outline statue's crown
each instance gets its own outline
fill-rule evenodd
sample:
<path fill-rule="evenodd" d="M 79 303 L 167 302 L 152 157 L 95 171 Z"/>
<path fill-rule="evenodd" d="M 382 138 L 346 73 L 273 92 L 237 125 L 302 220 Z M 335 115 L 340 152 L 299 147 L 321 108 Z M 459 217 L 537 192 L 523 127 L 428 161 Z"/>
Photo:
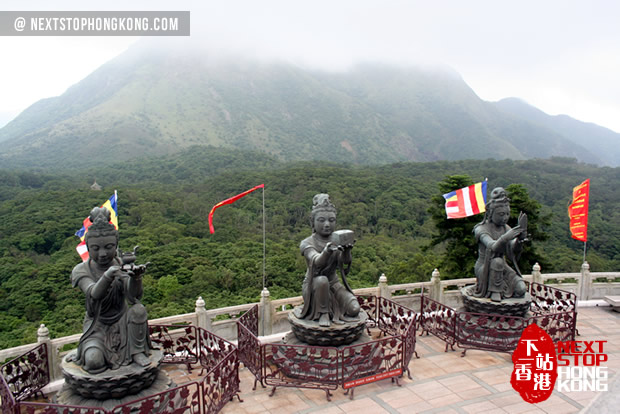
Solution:
<path fill-rule="evenodd" d="M 507 196 L 505 189 L 501 187 L 498 187 L 492 190 L 489 203 L 494 206 L 496 205 L 503 204 L 507 204 L 511 201 L 510 200 Z"/>
<path fill-rule="evenodd" d="M 322 193 L 320 194 L 316 194 L 313 198 L 313 205 L 312 212 L 323 211 L 336 211 L 334 204 L 332 204 L 329 198 L 329 194 Z"/>
<path fill-rule="evenodd" d="M 88 229 L 88 233 L 93 233 L 92 235 L 103 233 L 117 232 L 115 226 L 110 222 L 111 218 L 111 212 L 106 208 L 100 207 L 96 207 L 91 210 L 89 217 L 89 220 L 93 223 Z"/>

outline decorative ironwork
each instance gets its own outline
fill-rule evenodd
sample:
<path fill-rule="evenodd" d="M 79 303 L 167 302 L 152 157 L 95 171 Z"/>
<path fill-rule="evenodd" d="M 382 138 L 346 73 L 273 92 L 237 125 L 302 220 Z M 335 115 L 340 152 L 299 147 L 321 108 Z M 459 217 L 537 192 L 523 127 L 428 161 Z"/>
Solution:
<path fill-rule="evenodd" d="M 16 412 L 17 408 L 17 404 L 9 387 L 4 378 L 4 375 L 0 375 L 0 409 L 2 413 L 11 413 Z"/>
<path fill-rule="evenodd" d="M 574 293 L 537 283 L 527 283 L 532 299 L 530 311 L 533 316 L 528 318 L 495 314 L 488 314 L 468 312 L 459 312 L 427 297 L 422 295 L 419 324 L 423 332 L 431 333 L 446 342 L 446 350 L 455 344 L 464 349 L 461 355 L 465 355 L 467 349 L 478 349 L 501 352 L 511 352 L 516 348 L 523 329 L 531 323 L 535 323 L 549 334 L 554 342 L 574 340 L 576 333 L 576 297 Z"/>
<path fill-rule="evenodd" d="M 235 396 L 242 401 L 238 394 L 240 390 L 240 381 L 238 372 L 239 362 L 236 351 L 233 348 L 218 364 L 213 367 L 201 381 L 202 393 L 202 403 L 205 414 L 216 413 L 220 411 L 228 401 L 229 401 Z"/>
<path fill-rule="evenodd" d="M 264 346 L 263 357 L 263 377 L 265 384 L 273 386 L 272 396 L 278 386 L 298 387 L 303 388 L 321 389 L 325 391 L 328 401 L 331 395 L 330 390 L 336 390 L 341 380 L 339 373 L 339 353 L 337 348 L 331 347 L 325 347 L 277 344 L 269 344 Z"/>
<path fill-rule="evenodd" d="M 255 377 L 253 388 L 254 391 L 258 382 L 264 387 L 262 372 L 262 354 L 263 348 L 258 338 L 245 326 L 241 320 L 237 321 L 238 341 L 238 353 L 239 359 L 244 365 Z"/>
<path fill-rule="evenodd" d="M 240 317 L 238 319 L 238 323 L 240 323 L 251 333 L 255 336 L 258 336 L 259 320 L 259 307 L 260 306 L 256 305 L 246 312 Z"/>
<path fill-rule="evenodd" d="M 200 328 L 198 329 L 199 339 L 199 349 L 198 347 L 199 362 L 202 367 L 201 376 L 205 370 L 209 371 L 229 354 L 235 350 L 234 345 L 220 337 L 204 329 Z"/>
<path fill-rule="evenodd" d="M 17 412 L 29 414 L 108 414 L 108 411 L 99 407 L 85 407 L 47 403 L 25 402 L 20 402 L 19 406 L 21 410 Z"/>
<path fill-rule="evenodd" d="M 459 347 L 464 348 L 462 355 L 463 357 L 468 349 L 490 350 L 500 352 L 510 352 L 515 349 L 517 345 L 524 327 L 524 319 L 520 317 L 495 314 L 485 314 L 466 312 L 459 312 L 456 318 L 456 340 Z"/>
<path fill-rule="evenodd" d="M 164 354 L 162 363 L 177 364 L 185 363 L 189 372 L 191 372 L 191 364 L 199 362 L 197 352 L 198 348 L 197 327 L 190 325 L 179 326 L 173 325 L 149 325 L 150 333 L 150 338 L 153 343 L 160 347 Z"/>
<path fill-rule="evenodd" d="M 414 354 L 415 354 L 418 359 L 419 357 L 415 348 L 417 339 L 416 335 L 417 327 L 417 317 L 414 313 L 413 319 L 410 324 L 407 330 L 402 337 L 404 343 L 403 358 L 403 368 L 407 373 L 408 378 L 412 380 L 411 373 L 409 368 L 409 364 Z"/>
<path fill-rule="evenodd" d="M 30 351 L 14 359 L 0 367 L 0 373 L 3 377 L 15 401 L 23 400 L 35 394 L 50 381 L 47 345 L 44 343 L 39 345 Z"/>
<path fill-rule="evenodd" d="M 383 332 L 389 335 L 399 336 L 404 335 L 415 317 L 415 312 L 412 310 L 383 297 L 379 297 L 377 298 L 379 305 L 377 315 L 377 327 Z"/>
<path fill-rule="evenodd" d="M 191 382 L 165 391 L 114 407 L 110 412 L 112 414 L 127 414 L 131 413 L 142 414 L 174 414 L 179 413 L 200 414 L 200 393 L 198 384 L 195 382 Z"/>
<path fill-rule="evenodd" d="M 392 336 L 369 342 L 357 345 L 346 347 L 340 350 L 341 370 L 341 384 L 352 384 L 347 387 L 347 392 L 356 386 L 356 380 L 372 377 L 380 377 L 382 373 L 391 372 L 397 370 L 402 374 L 403 362 L 404 343 L 400 338 Z M 361 380 L 359 386 L 367 382 Z"/>
<path fill-rule="evenodd" d="M 421 302 L 421 308 L 419 325 L 422 330 L 422 334 L 432 334 L 442 340 L 446 343 L 445 352 L 450 348 L 454 351 L 454 345 L 456 342 L 456 311 L 449 307 L 422 295 Z"/>
<path fill-rule="evenodd" d="M 527 326 L 534 323 L 547 332 L 554 342 L 562 341 L 562 342 L 575 340 L 576 326 L 576 319 L 573 312 L 566 312 L 564 313 L 548 314 L 535 316 L 528 319 L 524 325 Z"/>
<path fill-rule="evenodd" d="M 569 312 L 576 312 L 576 295 L 571 292 L 537 283 L 530 283 L 530 294 L 532 297 L 532 302 L 530 310 L 537 315 L 544 314 L 549 314 Z"/>
<path fill-rule="evenodd" d="M 368 316 L 366 323 L 367 329 L 370 335 L 370 328 L 377 327 L 377 297 L 370 295 L 356 295 L 361 310 L 365 311 Z"/>

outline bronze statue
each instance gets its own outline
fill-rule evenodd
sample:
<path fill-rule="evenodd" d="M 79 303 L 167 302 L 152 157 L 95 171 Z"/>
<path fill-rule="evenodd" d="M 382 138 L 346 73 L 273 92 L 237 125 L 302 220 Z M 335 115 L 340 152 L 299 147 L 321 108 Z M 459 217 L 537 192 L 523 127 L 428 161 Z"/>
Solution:
<path fill-rule="evenodd" d="M 527 240 L 527 215 L 521 212 L 518 219 L 518 225 L 512 229 L 507 223 L 510 213 L 510 202 L 503 188 L 497 187 L 491 193 L 490 199 L 487 203 L 485 215 L 483 221 L 474 227 L 474 234 L 479 246 L 479 255 L 474 267 L 477 282 L 472 296 L 480 298 L 489 298 L 494 302 L 499 302 L 507 298 L 523 298 L 526 292 L 526 286 L 517 264 L 522 248 L 523 242 Z M 505 257 L 509 258 L 513 264 L 514 270 L 506 263 Z"/>
<path fill-rule="evenodd" d="M 89 373 L 94 374 L 134 363 L 142 367 L 149 365 L 150 345 L 146 310 L 140 302 L 142 295 L 142 277 L 148 265 L 134 265 L 135 255 L 127 255 L 128 259 L 123 260 L 124 255 L 118 257 L 119 233 L 110 222 L 110 212 L 104 208 L 93 208 L 89 217 L 92 224 L 89 228 L 85 238 L 89 256 L 88 260 L 75 266 L 72 272 L 71 280 L 74 287 L 78 286 L 86 296 L 86 310 L 83 333 L 73 360 Z"/>
<path fill-rule="evenodd" d="M 307 268 L 301 291 L 305 302 L 303 308 L 297 308 L 295 314 L 296 318 L 314 321 L 318 320 L 319 327 L 328 327 L 334 324 L 339 325 L 359 320 L 360 306 L 346 280 L 346 276 L 349 272 L 352 260 L 353 232 L 349 230 L 335 231 L 336 225 L 336 208 L 331 202 L 328 194 L 318 194 L 313 197 L 312 222 L 313 234 L 301 242 L 300 247 L 301 254 L 306 258 Z M 339 274 L 342 278 L 342 284 L 339 280 Z"/>

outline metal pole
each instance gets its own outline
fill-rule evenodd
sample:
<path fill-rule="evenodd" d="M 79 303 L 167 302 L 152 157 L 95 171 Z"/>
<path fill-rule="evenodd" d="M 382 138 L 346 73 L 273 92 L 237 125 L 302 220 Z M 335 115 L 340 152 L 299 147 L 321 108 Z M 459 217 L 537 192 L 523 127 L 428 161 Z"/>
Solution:
<path fill-rule="evenodd" d="M 583 262 L 584 264 L 586 261 L 586 250 L 587 242 L 584 242 L 584 247 Z"/>
<path fill-rule="evenodd" d="M 266 269 L 266 239 L 265 218 L 265 190 L 263 185 L 263 198 L 262 202 L 263 214 L 263 264 L 263 280 L 262 278 L 263 289 L 265 289 L 266 285 L 266 275 L 265 277 Z"/>

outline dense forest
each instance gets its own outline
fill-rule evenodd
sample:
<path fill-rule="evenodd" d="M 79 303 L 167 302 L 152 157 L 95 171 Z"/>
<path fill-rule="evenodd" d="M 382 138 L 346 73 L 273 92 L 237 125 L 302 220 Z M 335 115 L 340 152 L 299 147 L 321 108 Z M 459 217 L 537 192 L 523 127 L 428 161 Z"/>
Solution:
<path fill-rule="evenodd" d="M 454 183 L 478 182 L 488 177 L 489 191 L 496 186 L 506 187 L 513 200 L 514 221 L 519 209 L 529 212 L 532 243 L 519 265 L 527 274 L 536 260 L 546 272 L 579 271 L 583 253 L 583 243 L 570 239 L 567 211 L 573 188 L 587 178 L 591 178 L 588 259 L 594 272 L 620 269 L 620 181 L 620 168 L 601 168 L 564 158 L 522 161 L 498 160 L 392 164 L 381 166 L 363 166 L 310 162 L 283 163 L 264 154 L 199 147 L 171 156 L 133 161 L 106 168 L 61 173 L 32 170 L 0 170 L 0 347 L 4 348 L 35 341 L 37 325 L 45 322 L 54 338 L 80 332 L 84 311 L 83 293 L 70 285 L 70 271 L 80 260 L 75 250 L 78 240 L 75 234 L 92 207 L 100 205 L 117 190 L 119 199 L 120 247 L 126 252 L 139 245 L 138 263 L 152 262 L 144 279 L 145 302 L 151 318 L 193 311 L 196 296 L 202 295 L 209 308 L 258 301 L 262 285 L 262 196 L 259 191 L 215 212 L 215 234 L 209 234 L 207 215 L 214 204 L 264 182 L 265 186 L 266 240 L 266 282 L 273 298 L 299 296 L 305 265 L 298 249 L 299 242 L 311 232 L 309 219 L 313 194 L 327 192 L 338 209 L 338 228 L 351 228 L 356 234 L 353 266 L 349 279 L 353 288 L 376 285 L 380 273 L 385 273 L 390 284 L 429 280 L 432 270 L 439 267 L 443 278 L 472 277 L 476 252 L 469 229 L 482 217 L 448 221 L 442 218 L 442 193 Z M 102 192 L 89 189 L 95 178 L 103 187 Z"/>

